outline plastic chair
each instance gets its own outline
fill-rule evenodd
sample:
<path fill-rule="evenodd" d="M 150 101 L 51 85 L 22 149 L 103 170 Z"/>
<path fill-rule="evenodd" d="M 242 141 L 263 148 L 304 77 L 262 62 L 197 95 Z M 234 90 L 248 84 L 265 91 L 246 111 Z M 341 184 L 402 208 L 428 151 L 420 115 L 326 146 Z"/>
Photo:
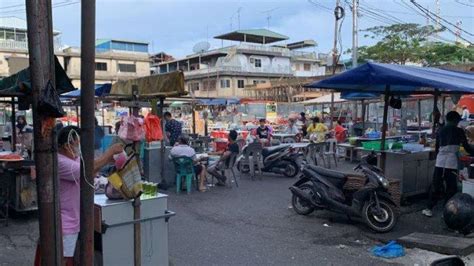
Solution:
<path fill-rule="evenodd" d="M 262 155 L 263 146 L 262 144 L 258 142 L 254 142 L 254 143 L 249 144 L 245 150 L 244 151 L 245 163 L 248 163 L 249 165 L 251 177 L 253 180 L 255 177 L 255 165 L 256 165 L 259 172 L 259 174 L 263 174 L 261 169 L 263 168 Z"/>
<path fill-rule="evenodd" d="M 238 184 L 234 170 L 234 168 L 238 154 L 239 153 L 231 153 L 229 160 L 229 163 L 223 171 L 224 172 L 224 176 L 228 176 L 225 173 L 229 171 L 230 171 L 233 177 L 233 181 L 235 182 L 237 188 L 238 186 L 239 188 Z M 227 180 L 229 180 L 228 178 Z"/>
<path fill-rule="evenodd" d="M 311 163 L 315 165 L 321 165 L 318 161 L 318 156 L 320 157 L 323 162 L 322 166 L 326 167 L 326 164 L 325 155 L 324 155 L 326 143 L 322 142 L 324 143 L 312 143 L 307 147 L 306 158 L 307 162 L 311 164 Z"/>
<path fill-rule="evenodd" d="M 192 159 L 188 157 L 178 157 L 173 159 L 174 165 L 175 163 L 176 177 L 176 190 L 177 194 L 179 194 L 181 189 L 181 182 L 182 178 L 185 178 L 186 185 L 186 189 L 188 194 L 191 192 L 192 182 L 192 181 L 195 176 L 194 167 L 194 163 Z"/>
<path fill-rule="evenodd" d="M 328 159 L 328 168 L 331 168 L 331 164 L 330 161 L 331 157 L 333 157 L 336 168 L 337 166 L 337 140 L 335 139 L 329 139 L 325 142 L 328 146 L 328 150 L 324 152 L 324 156 Z"/>

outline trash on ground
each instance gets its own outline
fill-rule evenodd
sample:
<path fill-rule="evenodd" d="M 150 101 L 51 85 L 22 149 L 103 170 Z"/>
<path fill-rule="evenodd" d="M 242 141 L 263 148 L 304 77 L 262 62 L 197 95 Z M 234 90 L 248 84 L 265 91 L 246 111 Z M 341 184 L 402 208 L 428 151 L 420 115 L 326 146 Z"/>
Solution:
<path fill-rule="evenodd" d="M 396 241 L 390 241 L 390 242 L 383 246 L 378 246 L 374 247 L 371 251 L 374 256 L 386 258 L 395 258 L 404 256 L 405 254 L 404 247 L 399 244 L 396 243 Z"/>
<path fill-rule="evenodd" d="M 325 227 L 331 227 L 329 225 L 325 223 L 325 224 L 322 225 Z"/>

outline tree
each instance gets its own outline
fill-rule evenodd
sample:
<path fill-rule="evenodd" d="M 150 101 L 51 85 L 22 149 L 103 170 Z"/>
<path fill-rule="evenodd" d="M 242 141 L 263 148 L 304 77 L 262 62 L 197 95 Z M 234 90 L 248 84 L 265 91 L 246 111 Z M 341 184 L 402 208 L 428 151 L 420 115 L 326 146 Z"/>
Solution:
<path fill-rule="evenodd" d="M 453 64 L 467 62 L 474 62 L 474 46 L 465 47 L 461 44 L 450 44 L 438 42 L 433 43 L 428 43 L 425 45 L 423 47 L 421 56 L 423 65 L 428 66 L 432 66 L 441 65 L 449 63 Z"/>
<path fill-rule="evenodd" d="M 380 39 L 374 46 L 365 46 L 359 47 L 359 57 L 363 60 L 371 60 L 386 63 L 404 64 L 408 62 L 420 62 L 423 54 L 423 43 L 426 42 L 428 37 L 441 30 L 436 29 L 430 25 L 422 26 L 412 23 L 406 24 L 395 24 L 388 26 L 378 26 L 362 30 L 367 33 L 363 36 L 375 39 Z"/>

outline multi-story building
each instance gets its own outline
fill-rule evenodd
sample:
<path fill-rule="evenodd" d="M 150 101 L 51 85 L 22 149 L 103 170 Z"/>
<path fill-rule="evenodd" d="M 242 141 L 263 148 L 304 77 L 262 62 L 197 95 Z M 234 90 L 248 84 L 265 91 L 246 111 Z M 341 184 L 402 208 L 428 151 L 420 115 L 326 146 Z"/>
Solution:
<path fill-rule="evenodd" d="M 95 68 L 96 84 L 107 83 L 114 82 L 121 79 L 128 79 L 142 76 L 146 76 L 150 74 L 150 63 L 148 51 L 148 43 L 113 39 L 96 40 L 96 61 Z M 9 76 L 27 67 L 29 63 L 28 57 L 27 25 L 25 20 L 14 17 L 8 17 L 4 18 L 0 18 L 0 78 Z M 54 38 L 55 53 L 59 61 L 67 73 L 75 87 L 80 87 L 80 48 L 61 46 L 60 31 L 53 30 Z"/>
<path fill-rule="evenodd" d="M 240 30 L 214 37 L 218 39 L 239 42 L 239 44 L 206 51 L 204 48 L 201 52 L 193 54 L 181 59 L 160 63 L 154 66 L 160 74 L 178 70 L 183 70 L 188 91 L 198 97 L 246 97 L 244 88 L 248 85 L 264 83 L 276 78 L 307 77 L 325 75 L 325 68 L 321 63 L 316 53 L 298 51 L 298 49 L 315 46 L 315 42 L 310 40 L 284 45 L 269 45 L 269 44 L 286 40 L 289 37 L 264 29 L 256 30 Z"/>

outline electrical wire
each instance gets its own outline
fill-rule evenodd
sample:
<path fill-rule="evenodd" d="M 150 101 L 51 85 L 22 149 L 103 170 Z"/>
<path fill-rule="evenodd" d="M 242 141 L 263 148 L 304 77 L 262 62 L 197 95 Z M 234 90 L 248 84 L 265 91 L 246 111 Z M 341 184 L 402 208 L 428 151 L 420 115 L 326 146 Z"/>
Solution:
<path fill-rule="evenodd" d="M 361 10 L 377 16 L 384 17 L 387 19 L 396 23 L 403 24 L 404 22 L 398 18 L 388 13 L 378 10 L 375 8 L 364 2 L 364 6 L 361 1 L 360 3 L 359 1 L 359 9 Z"/>
<path fill-rule="evenodd" d="M 93 189 L 95 189 L 95 186 L 88 181 L 86 176 L 85 169 L 85 163 L 82 154 L 81 146 L 79 144 L 79 148 L 78 155 L 79 156 L 82 167 L 82 174 L 87 185 L 88 185 Z M 68 138 L 68 144 L 72 144 L 73 142 L 78 140 L 80 143 L 80 136 L 76 130 L 73 129 L 69 131 Z M 76 184 L 80 185 L 74 177 L 73 171 L 73 167 L 71 164 L 71 174 Z M 73 154 L 75 154 L 73 150 L 69 147 L 69 151 Z"/>
<path fill-rule="evenodd" d="M 312 0 L 308 0 L 308 2 L 327 11 L 328 11 L 332 14 L 333 13 L 333 9 L 331 8 L 316 2 L 317 1 Z"/>
<path fill-rule="evenodd" d="M 18 6 L 22 6 L 24 8 L 13 10 L 1 11 L 0 12 L 3 16 L 8 15 L 10 15 L 20 13 L 24 13 L 26 12 L 26 8 L 24 4 Z M 57 3 L 52 5 L 52 9 L 60 7 L 66 7 L 64 6 L 74 5 L 80 3 L 80 1 L 71 2 L 70 0 L 66 1 L 65 1 Z M 0 10 L 3 8 L 1 7 L 0 7 Z"/>
<path fill-rule="evenodd" d="M 432 15 L 444 21 L 450 25 L 453 26 L 467 34 L 471 36 L 474 36 L 474 34 L 471 33 L 465 30 L 464 30 L 457 25 L 456 25 L 432 12 L 421 5 L 417 3 L 413 0 L 411 0 L 412 3 L 424 13 L 428 15 Z"/>
<path fill-rule="evenodd" d="M 467 42 L 472 45 L 473 43 L 465 38 L 459 35 L 454 31 L 445 25 L 440 22 L 438 22 L 441 26 L 459 38 Z M 422 6 L 417 3 L 413 0 L 411 0 L 412 4 L 413 4 L 419 9 L 423 12 L 429 17 L 434 20 L 437 20 L 431 16 L 428 12 L 424 12 L 424 10 Z M 458 28 L 460 27 L 455 27 Z"/>
<path fill-rule="evenodd" d="M 462 5 L 470 7 L 474 7 L 474 5 L 468 3 L 462 2 L 460 0 L 456 0 L 454 1 Z"/>

